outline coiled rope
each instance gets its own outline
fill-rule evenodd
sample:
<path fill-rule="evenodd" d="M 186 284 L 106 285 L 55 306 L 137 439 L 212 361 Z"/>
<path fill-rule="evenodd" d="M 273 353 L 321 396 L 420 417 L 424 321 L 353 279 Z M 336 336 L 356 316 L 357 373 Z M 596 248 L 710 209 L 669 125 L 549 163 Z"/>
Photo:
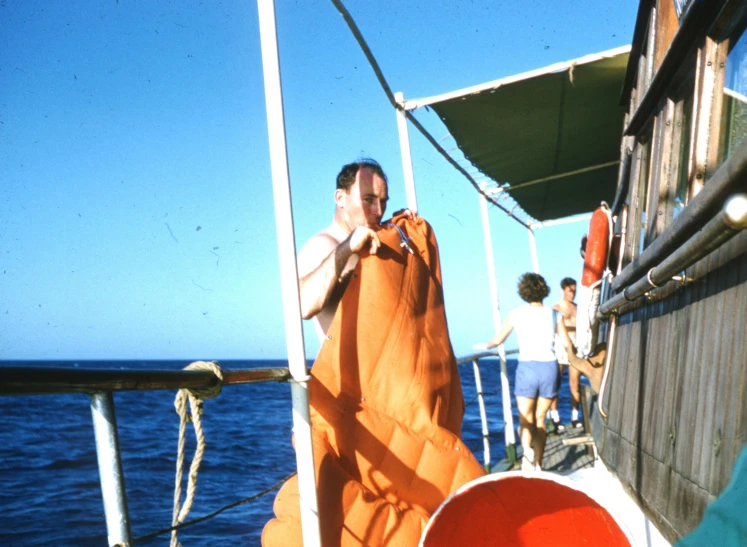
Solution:
<path fill-rule="evenodd" d="M 213 372 L 218 379 L 215 385 L 204 388 L 180 389 L 176 396 L 174 404 L 177 413 L 180 417 L 180 422 L 176 471 L 172 524 L 173 528 L 185 520 L 192 506 L 196 489 L 197 476 L 205 448 L 205 441 L 201 423 L 201 418 L 203 411 L 203 400 L 217 397 L 221 391 L 223 379 L 223 374 L 217 362 L 197 361 L 187 366 L 184 370 L 208 370 Z M 183 475 L 185 436 L 186 438 L 186 425 L 188 421 L 192 421 L 197 441 L 195 452 L 189 471 L 187 491 L 184 503 L 181 505 L 181 487 Z M 173 529 L 170 547 L 180 547 L 177 535 L 177 529 Z M 187 407 L 189 402 L 189 412 Z"/>

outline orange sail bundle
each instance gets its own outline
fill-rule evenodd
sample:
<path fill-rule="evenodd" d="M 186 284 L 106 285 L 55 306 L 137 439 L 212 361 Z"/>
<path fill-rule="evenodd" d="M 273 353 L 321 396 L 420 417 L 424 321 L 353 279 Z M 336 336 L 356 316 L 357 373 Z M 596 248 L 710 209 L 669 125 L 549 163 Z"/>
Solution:
<path fill-rule="evenodd" d="M 456 363 L 447 330 L 437 246 L 431 227 L 423 220 L 399 218 L 379 233 L 382 245 L 376 256 L 362 257 L 344 295 L 312 371 L 309 391 L 322 542 L 323 546 L 415 546 L 430 516 L 451 492 L 486 473 L 460 439 L 464 404 Z M 264 529 L 262 542 L 266 547 L 301 545 L 298 486 L 295 476 L 280 489 L 274 507 L 276 516 Z"/>

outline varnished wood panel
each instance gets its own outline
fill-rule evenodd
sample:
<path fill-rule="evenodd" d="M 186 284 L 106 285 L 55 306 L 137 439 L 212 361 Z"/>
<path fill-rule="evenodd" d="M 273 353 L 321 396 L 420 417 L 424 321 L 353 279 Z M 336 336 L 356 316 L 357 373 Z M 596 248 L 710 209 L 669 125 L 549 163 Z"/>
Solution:
<path fill-rule="evenodd" d="M 697 524 L 707 503 L 716 497 L 728 483 L 736 457 L 747 441 L 747 253 L 740 236 L 701 262 L 699 278 L 662 300 L 650 302 L 618 317 L 608 391 L 606 395 L 608 417 L 602 430 L 596 427 L 594 433 L 602 458 L 635 493 L 642 505 L 672 542 L 693 529 Z"/>

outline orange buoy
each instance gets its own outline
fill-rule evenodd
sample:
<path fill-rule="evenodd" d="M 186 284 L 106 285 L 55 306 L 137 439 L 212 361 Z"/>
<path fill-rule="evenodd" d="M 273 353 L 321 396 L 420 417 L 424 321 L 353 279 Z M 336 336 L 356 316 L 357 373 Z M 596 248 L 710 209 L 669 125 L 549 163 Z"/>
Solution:
<path fill-rule="evenodd" d="M 595 349 L 598 330 L 598 320 L 596 316 L 599 305 L 600 295 L 600 287 L 606 266 L 610 245 L 611 223 L 611 212 L 606 203 L 602 202 L 601 206 L 594 211 L 591 219 L 585 248 L 584 263 L 581 281 L 577 294 L 576 354 L 580 358 L 589 358 Z"/>
<path fill-rule="evenodd" d="M 601 280 L 606 266 L 610 240 L 609 209 L 604 202 L 593 214 L 590 223 L 587 240 L 581 284 L 587 287 L 591 287 Z"/>
<path fill-rule="evenodd" d="M 539 546 L 575 547 L 581 545 L 630 546 L 631 542 L 612 513 L 578 487 L 573 481 L 554 474 L 541 472 L 532 473 L 509 472 L 485 476 L 466 484 L 446 500 L 432 516 L 421 538 L 420 547 L 438 547 Z"/>

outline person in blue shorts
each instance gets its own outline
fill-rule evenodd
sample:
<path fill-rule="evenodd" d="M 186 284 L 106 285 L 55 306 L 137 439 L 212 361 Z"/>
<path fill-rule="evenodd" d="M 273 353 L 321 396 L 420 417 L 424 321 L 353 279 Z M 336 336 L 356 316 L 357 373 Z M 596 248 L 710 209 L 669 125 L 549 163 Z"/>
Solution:
<path fill-rule="evenodd" d="M 545 279 L 540 274 L 526 273 L 519 277 L 518 294 L 527 304 L 511 311 L 498 333 L 487 344 L 476 344 L 475 349 L 486 349 L 500 346 L 512 331 L 516 331 L 519 348 L 519 359 L 515 380 L 515 393 L 520 421 L 520 436 L 523 453 L 522 470 L 541 470 L 546 438 L 545 417 L 552 402 L 558 393 L 558 364 L 554 350 L 556 332 L 567 351 L 573 351 L 573 346 L 561 316 L 557 310 L 543 306 L 543 301 L 550 291 Z"/>

